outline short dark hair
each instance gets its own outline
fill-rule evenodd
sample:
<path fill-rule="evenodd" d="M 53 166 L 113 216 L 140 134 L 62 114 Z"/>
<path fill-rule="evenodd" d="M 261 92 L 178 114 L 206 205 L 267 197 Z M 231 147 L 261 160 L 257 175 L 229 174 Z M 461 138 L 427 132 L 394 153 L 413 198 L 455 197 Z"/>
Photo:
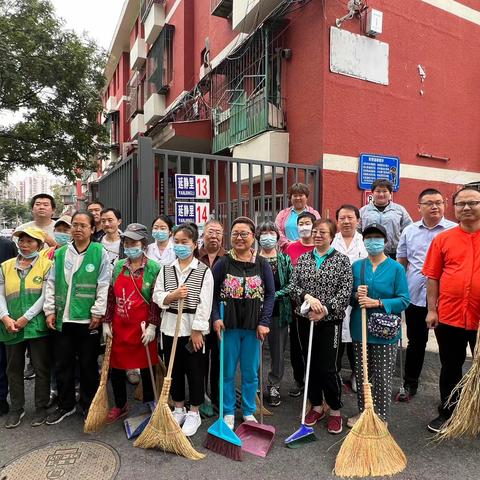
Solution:
<path fill-rule="evenodd" d="M 106 213 L 111 212 L 114 214 L 118 221 L 122 219 L 120 211 L 112 207 L 106 207 L 108 208 L 104 208 L 101 212 L 101 215 Z"/>
<path fill-rule="evenodd" d="M 44 193 L 40 193 L 38 194 L 33 196 L 30 201 L 30 206 L 32 210 L 34 205 L 37 199 L 48 199 L 50 200 L 52 209 L 55 210 L 56 208 L 56 203 L 54 197 L 48 194 Z"/>
<path fill-rule="evenodd" d="M 289 188 L 288 195 L 289 193 L 289 198 L 291 198 L 293 194 L 304 194 L 308 197 L 310 192 L 309 188 L 306 184 L 302 183 L 295 183 Z"/>
<path fill-rule="evenodd" d="M 198 230 L 198 226 L 194 223 L 190 222 L 186 222 L 175 226 L 173 233 L 175 235 L 179 232 L 181 231 L 186 233 L 186 234 L 193 242 L 197 242 L 199 237 Z"/>
<path fill-rule="evenodd" d="M 80 215 L 84 215 L 88 217 L 90 221 L 90 226 L 93 228 L 95 228 L 95 221 L 93 216 L 92 213 L 86 210 L 80 210 L 82 211 L 77 211 L 73 213 L 71 220 L 73 226 L 73 222 L 76 216 Z"/>
<path fill-rule="evenodd" d="M 162 214 L 154 218 L 154 219 L 151 225 L 151 227 L 152 229 L 154 225 L 157 220 L 160 220 L 167 224 L 169 231 L 173 231 L 172 230 L 174 226 L 174 223 L 170 217 L 166 215 Z"/>
<path fill-rule="evenodd" d="M 257 240 L 259 240 L 261 234 L 268 231 L 272 231 L 275 232 L 277 237 L 277 241 L 279 240 L 280 236 L 280 232 L 277 225 L 272 221 L 266 221 L 262 223 L 257 227 L 255 235 Z"/>
<path fill-rule="evenodd" d="M 323 224 L 325 224 L 328 226 L 332 240 L 335 236 L 337 232 L 337 228 L 335 222 L 329 219 L 316 219 L 313 225 L 313 228 L 317 228 L 319 226 Z"/>
<path fill-rule="evenodd" d="M 393 186 L 391 182 L 387 179 L 376 179 L 372 184 L 371 188 L 372 192 L 378 187 L 387 188 L 390 193 L 394 192 L 393 191 Z"/>
<path fill-rule="evenodd" d="M 339 213 L 342 209 L 349 210 L 354 212 L 357 219 L 360 219 L 360 214 L 359 210 L 356 206 L 349 204 L 342 204 L 336 211 L 336 218 L 337 222 L 339 218 Z"/>
<path fill-rule="evenodd" d="M 480 189 L 478 186 L 474 185 L 465 185 L 454 193 L 453 196 L 453 203 L 455 203 L 456 198 L 459 193 L 464 191 L 469 190 L 475 191 L 480 193 Z"/>
<path fill-rule="evenodd" d="M 432 188 L 426 188 L 428 189 L 424 189 L 418 196 L 418 200 L 419 204 L 421 200 L 424 196 L 429 195 L 434 195 L 439 194 L 437 195 L 442 195 L 441 192 L 436 189 Z"/>
<path fill-rule="evenodd" d="M 312 213 L 308 212 L 302 212 L 297 218 L 297 224 L 298 226 L 299 221 L 304 218 L 308 218 L 312 221 L 312 225 L 317 219 Z"/>
<path fill-rule="evenodd" d="M 99 206 L 103 209 L 105 208 L 104 204 L 101 201 L 95 200 L 87 203 L 86 208 L 87 210 L 89 206 L 94 205 L 101 205 Z"/>
<path fill-rule="evenodd" d="M 250 218 L 243 216 L 239 216 L 241 217 L 237 217 L 232 223 L 231 227 L 231 231 L 235 225 L 240 223 L 248 225 L 253 234 L 254 232 L 255 234 L 255 228 L 256 230 L 255 223 Z"/>

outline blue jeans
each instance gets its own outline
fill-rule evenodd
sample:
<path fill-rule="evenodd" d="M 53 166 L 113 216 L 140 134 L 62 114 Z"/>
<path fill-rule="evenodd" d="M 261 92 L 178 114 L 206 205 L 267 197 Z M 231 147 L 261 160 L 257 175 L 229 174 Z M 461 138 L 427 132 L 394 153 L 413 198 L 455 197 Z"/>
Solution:
<path fill-rule="evenodd" d="M 8 382 L 6 372 L 6 367 L 7 363 L 6 358 L 6 352 L 4 343 L 0 343 L 0 400 L 6 400 L 8 393 Z"/>
<path fill-rule="evenodd" d="M 256 406 L 255 400 L 258 383 L 259 353 L 259 341 L 256 336 L 256 330 L 234 329 L 230 330 L 226 329 L 224 333 L 224 385 L 223 389 L 224 395 L 224 415 L 233 415 L 235 411 L 236 398 L 235 391 L 235 375 L 238 362 L 240 361 L 241 380 L 242 390 L 242 411 L 244 416 L 255 414 Z"/>

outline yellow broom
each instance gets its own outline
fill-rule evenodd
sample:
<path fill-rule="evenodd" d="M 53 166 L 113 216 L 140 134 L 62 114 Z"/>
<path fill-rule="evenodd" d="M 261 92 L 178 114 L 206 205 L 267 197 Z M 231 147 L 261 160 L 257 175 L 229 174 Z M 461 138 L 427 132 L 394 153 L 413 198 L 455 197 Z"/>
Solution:
<path fill-rule="evenodd" d="M 168 404 L 169 395 L 172 378 L 172 373 L 178 339 L 179 331 L 183 309 L 183 300 L 179 301 L 175 332 L 168 368 L 167 374 L 164 381 L 159 401 L 154 411 L 148 424 L 141 434 L 134 443 L 134 447 L 147 448 L 157 448 L 177 454 L 193 460 L 203 459 L 206 455 L 197 452 L 187 438 L 174 418 Z"/>
<path fill-rule="evenodd" d="M 480 328 L 478 328 L 476 343 L 472 366 L 455 388 L 449 396 L 448 403 L 452 405 L 456 402 L 456 406 L 452 415 L 445 424 L 441 431 L 435 436 L 435 440 L 443 440 L 464 437 L 464 436 L 474 438 L 480 434 Z"/>
<path fill-rule="evenodd" d="M 362 363 L 364 376 L 363 381 L 364 401 L 365 407 L 359 419 L 346 437 L 337 456 L 334 471 L 337 476 L 344 477 L 359 477 L 393 475 L 404 470 L 407 462 L 406 457 L 387 429 L 386 423 L 382 421 L 374 411 L 372 395 L 368 377 L 366 310 L 362 307 Z"/>
<path fill-rule="evenodd" d="M 112 338 L 107 335 L 106 342 L 106 346 L 102 366 L 99 386 L 89 409 L 87 417 L 84 424 L 84 433 L 94 433 L 99 431 L 106 423 L 109 410 L 109 405 L 107 389 L 107 385 L 111 351 L 112 345 Z"/>

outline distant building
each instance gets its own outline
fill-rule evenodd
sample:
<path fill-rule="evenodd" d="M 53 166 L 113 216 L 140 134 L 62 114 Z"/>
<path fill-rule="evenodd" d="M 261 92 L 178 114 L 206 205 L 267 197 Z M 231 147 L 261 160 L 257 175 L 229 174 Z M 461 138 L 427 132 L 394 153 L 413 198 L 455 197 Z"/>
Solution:
<path fill-rule="evenodd" d="M 19 192 L 17 187 L 10 181 L 9 182 L 8 177 L 4 182 L 0 183 L 0 200 L 16 200 L 18 197 Z"/>
<path fill-rule="evenodd" d="M 22 202 L 27 202 L 35 195 L 42 193 L 53 194 L 53 187 L 60 183 L 57 177 L 41 174 L 27 176 L 21 180 L 17 181 L 18 196 L 18 200 Z"/>

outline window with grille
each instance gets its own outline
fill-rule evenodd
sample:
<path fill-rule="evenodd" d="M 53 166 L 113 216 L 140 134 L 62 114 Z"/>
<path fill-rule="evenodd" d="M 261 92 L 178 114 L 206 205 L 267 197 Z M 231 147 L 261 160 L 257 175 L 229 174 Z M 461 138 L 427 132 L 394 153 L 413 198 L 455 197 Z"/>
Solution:
<path fill-rule="evenodd" d="M 158 93 L 162 94 L 166 93 L 173 78 L 173 37 L 174 27 L 170 25 L 165 25 L 157 39 L 151 48 L 147 56 L 147 83 L 148 97 L 154 93 Z"/>

